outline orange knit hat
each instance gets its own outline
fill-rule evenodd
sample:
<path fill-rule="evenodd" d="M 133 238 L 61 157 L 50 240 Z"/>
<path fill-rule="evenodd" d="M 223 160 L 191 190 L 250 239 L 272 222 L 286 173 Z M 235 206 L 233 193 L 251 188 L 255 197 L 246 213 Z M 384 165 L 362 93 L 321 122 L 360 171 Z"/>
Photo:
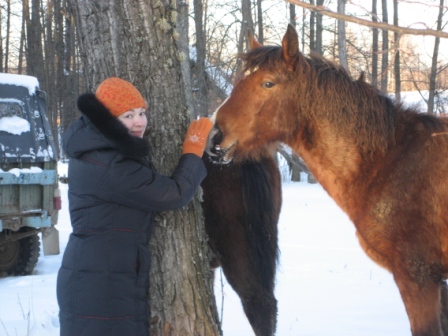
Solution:
<path fill-rule="evenodd" d="M 129 82 L 116 77 L 112 77 L 103 81 L 98 87 L 95 94 L 97 98 L 116 118 L 125 112 L 137 108 L 146 108 L 147 106 L 145 101 L 139 91 Z"/>

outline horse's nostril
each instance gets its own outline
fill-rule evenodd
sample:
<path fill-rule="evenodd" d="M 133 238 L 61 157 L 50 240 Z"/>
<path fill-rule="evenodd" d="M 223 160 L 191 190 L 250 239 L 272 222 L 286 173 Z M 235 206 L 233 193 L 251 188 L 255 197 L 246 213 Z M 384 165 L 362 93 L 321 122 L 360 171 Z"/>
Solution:
<path fill-rule="evenodd" d="M 223 149 L 218 145 L 216 145 L 212 148 L 212 152 L 218 156 L 222 156 L 224 153 Z"/>
<path fill-rule="evenodd" d="M 207 143 L 206 152 L 211 156 L 217 156 L 221 155 L 222 151 L 220 147 L 220 144 L 223 138 L 222 133 L 219 128 L 215 125 L 210 132 L 209 135 Z"/>

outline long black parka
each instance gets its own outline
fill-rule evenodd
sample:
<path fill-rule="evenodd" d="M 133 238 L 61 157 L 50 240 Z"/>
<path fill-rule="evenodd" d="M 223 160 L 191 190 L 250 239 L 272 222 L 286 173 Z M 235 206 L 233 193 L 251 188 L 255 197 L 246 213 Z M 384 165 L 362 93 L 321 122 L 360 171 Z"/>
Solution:
<path fill-rule="evenodd" d="M 73 228 L 63 258 L 57 281 L 57 296 L 60 309 L 60 336 L 148 336 L 147 290 L 150 262 L 150 256 L 147 245 L 150 238 L 153 212 L 177 209 L 189 203 L 207 172 L 201 158 L 193 154 L 183 154 L 171 177 L 156 173 L 144 159 L 148 152 L 148 145 L 144 139 L 131 136 L 125 126 L 118 120 L 91 94 L 85 94 L 78 99 L 78 107 L 84 115 L 69 127 L 63 136 L 63 149 L 70 159 L 68 172 L 69 186 L 68 196 L 71 223 Z"/>

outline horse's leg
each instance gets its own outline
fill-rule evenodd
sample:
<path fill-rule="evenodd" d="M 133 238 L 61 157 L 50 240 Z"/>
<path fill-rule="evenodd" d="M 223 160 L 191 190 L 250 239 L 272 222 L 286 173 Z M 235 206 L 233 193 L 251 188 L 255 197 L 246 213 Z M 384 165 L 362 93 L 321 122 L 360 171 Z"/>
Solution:
<path fill-rule="evenodd" d="M 440 317 L 443 334 L 443 335 L 448 336 L 448 287 L 445 281 L 440 286 L 440 300 L 441 312 Z"/>
<path fill-rule="evenodd" d="M 441 310 L 440 307 L 440 285 L 432 280 L 428 278 L 424 280 L 420 279 L 418 283 L 410 279 L 409 276 L 394 272 L 394 277 L 397 284 L 406 309 L 407 314 L 411 325 L 412 335 L 415 336 L 442 336 L 440 317 Z"/>

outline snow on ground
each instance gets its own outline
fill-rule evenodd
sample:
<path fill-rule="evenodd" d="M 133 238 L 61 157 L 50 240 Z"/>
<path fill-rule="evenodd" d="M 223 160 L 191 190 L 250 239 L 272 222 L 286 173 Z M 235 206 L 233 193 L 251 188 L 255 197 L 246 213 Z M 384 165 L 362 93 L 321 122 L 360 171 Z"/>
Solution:
<path fill-rule="evenodd" d="M 401 336 L 410 335 L 409 324 L 397 289 L 390 274 L 370 261 L 361 250 L 355 236 L 354 226 L 319 185 L 300 182 L 292 183 L 283 184 L 283 206 L 279 224 L 281 256 L 277 279 L 276 294 L 279 304 L 277 336 L 284 336 L 381 336 L 388 335 Z M 58 308 L 55 291 L 57 273 L 63 253 L 57 256 L 40 256 L 35 275 L 23 277 L 12 277 L 0 279 L 0 336 L 59 336 Z M 249 336 L 253 335 L 238 298 L 223 278 L 223 288 L 218 273 L 215 291 L 219 308 L 224 299 L 223 320 L 224 336 Z M 68 213 L 67 185 L 61 183 L 63 208 L 60 214 L 58 227 L 62 252 L 66 245 L 71 229 Z M 63 177 L 66 165 L 60 164 L 59 174 Z"/>

